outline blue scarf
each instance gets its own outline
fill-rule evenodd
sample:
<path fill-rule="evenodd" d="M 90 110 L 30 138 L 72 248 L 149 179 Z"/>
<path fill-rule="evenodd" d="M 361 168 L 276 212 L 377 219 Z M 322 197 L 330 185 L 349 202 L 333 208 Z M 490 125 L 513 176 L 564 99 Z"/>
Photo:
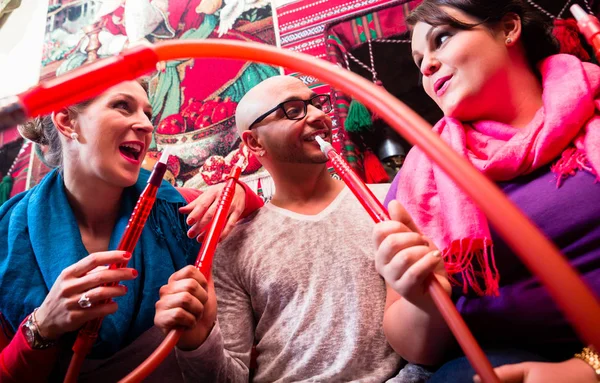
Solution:
<path fill-rule="evenodd" d="M 75 263 L 88 255 L 72 210 L 68 202 L 62 177 L 55 169 L 45 177 L 39 185 L 7 201 L 0 209 L 0 307 L 0 311 L 14 332 L 26 316 L 41 304 L 63 269 Z M 164 181 L 158 192 L 156 202 L 128 265 L 138 271 L 139 275 L 135 280 L 121 282 L 128 287 L 128 294 L 114 299 L 118 304 L 118 312 L 104 318 L 98 339 L 89 358 L 105 358 L 125 347 L 152 326 L 155 312 L 155 303 L 159 298 L 159 288 L 165 284 L 173 272 L 195 261 L 200 246 L 195 240 L 187 238 L 184 216 L 179 214 L 178 207 L 185 205 L 185 199 L 169 184 Z M 111 236 L 109 250 L 116 249 L 139 196 L 146 185 L 150 173 L 142 168 L 136 184 L 124 190 L 119 216 Z"/>

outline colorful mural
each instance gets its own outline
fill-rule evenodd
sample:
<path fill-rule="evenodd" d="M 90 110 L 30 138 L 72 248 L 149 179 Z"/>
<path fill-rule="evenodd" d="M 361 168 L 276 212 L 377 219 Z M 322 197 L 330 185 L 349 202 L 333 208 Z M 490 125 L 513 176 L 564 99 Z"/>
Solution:
<path fill-rule="evenodd" d="M 42 80 L 68 71 L 95 59 L 113 55 L 130 45 L 145 40 L 153 43 L 172 39 L 221 38 L 260 42 L 275 45 L 278 38 L 282 48 L 305 53 L 346 67 L 345 62 L 333 53 L 339 45 L 331 44 L 333 28 L 382 9 L 402 6 L 408 0 L 274 0 L 274 10 L 268 0 L 50 0 L 44 49 Z M 151 151 L 145 161 L 145 167 L 151 168 L 159 151 L 166 146 L 174 146 L 176 157 L 170 160 L 168 176 L 173 184 L 200 188 L 221 181 L 238 158 L 244 157 L 244 181 L 267 198 L 272 194 L 274 186 L 267 173 L 239 142 L 235 129 L 233 112 L 242 95 L 252 86 L 263 79 L 279 73 L 279 68 L 232 60 L 202 59 L 161 63 L 151 80 L 151 94 L 156 130 Z M 313 76 L 286 70 L 287 74 L 298 77 L 318 93 L 331 93 L 336 105 L 332 113 L 334 145 L 346 158 L 358 173 L 364 176 L 362 154 L 343 127 L 349 98 Z M 29 166 L 28 187 L 33 186 L 48 170 L 35 155 Z"/>
<path fill-rule="evenodd" d="M 51 0 L 48 13 L 46 37 L 44 42 L 42 79 L 50 78 L 100 58 L 115 55 L 129 46 L 145 40 L 154 43 L 174 39 L 194 39 L 219 38 L 258 42 L 272 45 L 276 44 L 270 0 Z M 222 181 L 231 167 L 240 157 L 244 157 L 244 179 L 251 184 L 268 175 L 240 144 L 235 127 L 234 114 L 237 103 L 248 89 L 264 79 L 280 73 L 279 68 L 248 62 L 215 58 L 209 59 L 171 61 L 160 64 L 150 79 L 150 100 L 153 107 L 153 121 L 156 127 L 152 145 L 144 163 L 145 167 L 151 168 L 158 154 L 166 146 L 173 146 L 175 155 L 169 163 L 169 180 L 177 185 L 201 188 Z M 44 173 L 43 167 L 32 166 L 40 172 L 32 177 L 32 184 Z"/>

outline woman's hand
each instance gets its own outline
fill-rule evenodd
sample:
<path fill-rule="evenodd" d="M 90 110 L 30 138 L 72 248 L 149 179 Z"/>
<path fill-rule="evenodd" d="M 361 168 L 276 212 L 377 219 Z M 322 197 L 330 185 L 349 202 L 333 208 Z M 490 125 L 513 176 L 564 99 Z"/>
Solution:
<path fill-rule="evenodd" d="M 494 370 L 503 383 L 545 383 L 549 382 L 558 383 L 570 383 L 574 382 L 581 383 L 597 383 L 598 381 L 593 370 L 590 365 L 579 359 L 575 358 L 559 363 L 528 362 L 502 366 Z M 473 380 L 478 383 L 481 382 L 479 376 L 475 376 Z"/>
<path fill-rule="evenodd" d="M 440 253 L 428 239 L 421 234 L 408 213 L 396 200 L 389 203 L 390 220 L 376 224 L 373 234 L 375 243 L 378 248 L 375 257 L 375 265 L 378 272 L 385 280 L 387 284 L 405 299 L 418 307 L 431 307 L 431 298 L 427 292 L 426 281 L 428 276 L 435 272 L 438 279 L 447 292 L 450 293 L 450 285 L 446 276 Z"/>
<path fill-rule="evenodd" d="M 109 269 L 105 265 L 126 263 L 132 254 L 122 251 L 107 251 L 93 253 L 63 270 L 52 287 L 46 298 L 36 313 L 40 334 L 44 338 L 50 340 L 58 339 L 65 333 L 79 329 L 82 325 L 91 320 L 111 314 L 117 311 L 117 304 L 112 299 L 126 294 L 127 290 L 124 285 L 109 286 L 101 286 L 108 283 L 118 283 L 124 280 L 131 280 L 137 277 L 137 270 L 129 268 Z M 83 308 L 77 303 L 84 293 L 91 301 L 91 307 Z M 107 303 L 100 303 L 107 300 Z"/>
<path fill-rule="evenodd" d="M 156 305 L 155 323 L 166 335 L 171 329 L 179 328 L 184 330 L 177 346 L 184 350 L 193 350 L 199 347 L 209 335 L 216 320 L 217 303 L 212 280 L 208 281 L 199 270 L 192 266 L 188 266 L 176 272 L 169 279 L 167 284 L 160 288 L 160 298 Z"/>
<path fill-rule="evenodd" d="M 187 224 L 191 226 L 187 234 L 189 238 L 197 238 L 198 242 L 201 242 L 206 225 L 210 223 L 215 214 L 219 198 L 226 183 L 222 183 L 210 187 L 192 202 L 178 210 L 183 214 L 188 214 Z M 225 238 L 231 231 L 245 209 L 246 197 L 244 188 L 236 183 L 235 192 L 229 212 L 228 220 L 224 229 L 221 235 L 221 239 Z"/>

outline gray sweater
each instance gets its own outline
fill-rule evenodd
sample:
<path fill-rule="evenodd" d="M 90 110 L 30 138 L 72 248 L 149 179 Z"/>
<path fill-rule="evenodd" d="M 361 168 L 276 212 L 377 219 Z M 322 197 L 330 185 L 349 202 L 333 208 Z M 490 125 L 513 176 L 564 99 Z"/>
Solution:
<path fill-rule="evenodd" d="M 258 354 L 253 382 L 345 381 L 383 382 L 397 375 L 402 361 L 386 342 L 382 327 L 385 298 L 385 284 L 374 268 L 374 246 L 371 239 L 373 222 L 350 191 L 345 187 L 330 205 L 317 215 L 302 215 L 268 204 L 236 227 L 229 237 L 220 244 L 212 266 L 218 302 L 218 321 L 204 344 L 193 352 L 178 351 L 178 359 L 187 381 L 226 382 L 248 382 L 251 347 L 255 344 Z M 382 200 L 390 185 L 371 185 L 372 191 Z"/>

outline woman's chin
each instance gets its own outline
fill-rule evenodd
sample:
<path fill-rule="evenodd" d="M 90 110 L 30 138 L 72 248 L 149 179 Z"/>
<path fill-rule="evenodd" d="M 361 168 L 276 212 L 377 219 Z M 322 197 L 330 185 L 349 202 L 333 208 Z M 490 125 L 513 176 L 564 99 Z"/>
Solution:
<path fill-rule="evenodd" d="M 441 108 L 445 116 L 463 122 L 479 121 L 485 119 L 487 115 L 486 111 L 494 110 L 496 106 L 494 97 L 484 97 L 469 93 L 467 94 L 463 93 L 459 95 L 454 93 L 454 98 L 445 100 L 446 101 Z"/>
<path fill-rule="evenodd" d="M 460 109 L 462 109 L 460 104 L 453 100 L 447 99 L 446 99 L 444 103 L 438 105 L 442 111 L 445 117 L 456 118 L 460 115 Z"/>
<path fill-rule="evenodd" d="M 457 113 L 456 110 L 452 109 L 448 110 L 448 109 L 444 110 L 443 111 L 444 117 L 448 118 L 459 119 L 460 121 L 460 114 Z"/>
<path fill-rule="evenodd" d="M 476 112 L 475 114 L 476 109 L 474 106 L 470 106 L 462 104 L 458 104 L 456 105 L 452 105 L 452 107 L 445 108 L 443 111 L 445 117 L 452 118 L 459 121 L 473 121 L 476 117 Z"/>
<path fill-rule="evenodd" d="M 133 186 L 137 181 L 139 174 L 139 169 L 137 172 L 127 171 L 122 171 L 113 178 L 114 182 L 113 183 L 117 186 L 125 188 L 128 187 Z"/>

